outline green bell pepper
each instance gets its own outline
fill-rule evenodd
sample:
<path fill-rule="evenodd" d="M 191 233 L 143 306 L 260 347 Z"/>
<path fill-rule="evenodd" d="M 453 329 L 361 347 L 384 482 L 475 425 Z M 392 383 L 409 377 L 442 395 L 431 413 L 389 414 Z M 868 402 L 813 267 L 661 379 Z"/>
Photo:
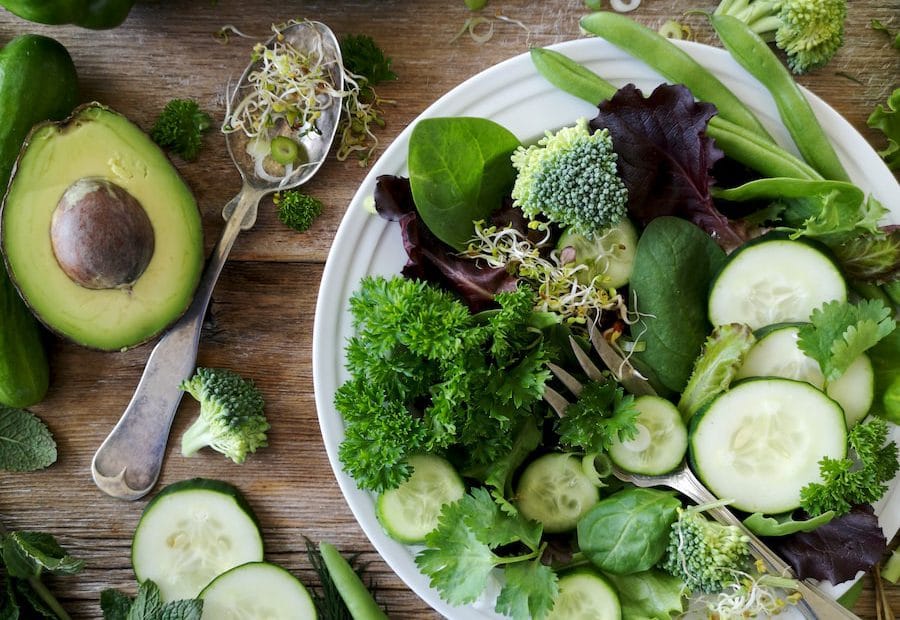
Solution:
<path fill-rule="evenodd" d="M 129 13 L 135 0 L 0 0 L 0 5 L 19 17 L 34 22 L 53 25 L 72 24 L 91 29 L 106 29 L 115 27 L 122 23 Z"/>

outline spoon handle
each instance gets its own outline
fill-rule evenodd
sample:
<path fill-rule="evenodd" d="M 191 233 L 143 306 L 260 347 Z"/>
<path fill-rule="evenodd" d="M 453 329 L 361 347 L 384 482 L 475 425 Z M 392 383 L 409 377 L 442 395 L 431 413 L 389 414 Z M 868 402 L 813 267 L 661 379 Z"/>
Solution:
<path fill-rule="evenodd" d="M 92 476 L 97 486 L 107 494 L 121 499 L 136 500 L 148 493 L 154 485 L 159 475 L 172 422 L 183 393 L 179 387 L 182 381 L 190 377 L 195 367 L 201 328 L 212 292 L 228 255 L 240 230 L 254 220 L 258 203 L 264 192 L 244 184 L 240 193 L 225 206 L 226 224 L 205 268 L 191 305 L 184 314 L 157 343 L 149 357 L 140 381 L 122 417 L 96 452 L 92 462 Z"/>

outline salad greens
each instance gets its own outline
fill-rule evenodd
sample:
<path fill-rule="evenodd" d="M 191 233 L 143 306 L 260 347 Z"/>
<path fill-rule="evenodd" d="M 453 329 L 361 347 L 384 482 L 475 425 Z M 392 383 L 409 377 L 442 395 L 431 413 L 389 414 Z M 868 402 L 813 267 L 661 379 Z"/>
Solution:
<path fill-rule="evenodd" d="M 190 599 L 180 600 L 163 603 L 158 586 L 153 581 L 148 579 L 141 583 L 137 595 L 134 599 L 114 589 L 107 589 L 102 592 L 100 602 L 104 620 L 200 620 L 202 615 L 203 601 L 199 599 Z"/>
<path fill-rule="evenodd" d="M 682 85 L 662 85 L 646 96 L 631 84 L 618 89 L 558 53 L 541 50 L 531 56 L 551 82 L 598 105 L 596 118 L 548 130 L 537 144 L 523 146 L 508 130 L 484 118 L 431 118 L 420 121 L 409 138 L 409 177 L 379 176 L 374 197 L 377 214 L 399 223 L 408 261 L 398 277 L 366 276 L 349 300 L 355 333 L 345 348 L 350 379 L 337 390 L 335 404 L 347 427 L 338 458 L 360 487 L 377 493 L 404 485 L 410 474 L 409 456 L 430 452 L 446 458 L 469 489 L 461 500 L 445 504 L 415 563 L 447 602 L 472 604 L 497 585 L 494 609 L 515 619 L 548 617 L 558 596 L 560 576 L 588 571 L 613 584 L 624 618 L 664 618 L 683 611 L 685 594 L 713 616 L 734 617 L 774 612 L 797 601 L 795 579 L 768 574 L 750 559 L 749 540 L 739 528 L 721 526 L 674 493 L 620 483 L 605 452 L 615 441 L 642 455 L 663 447 L 661 439 L 636 423 L 635 395 L 618 380 L 616 364 L 631 364 L 643 375 L 640 390 L 651 389 L 678 406 L 682 418 L 700 420 L 705 405 L 730 392 L 748 352 L 763 336 L 743 324 L 711 325 L 708 292 L 735 249 L 766 233 L 793 248 L 814 248 L 816 263 L 840 284 L 841 296 L 797 317 L 797 342 L 791 339 L 759 380 L 760 394 L 792 381 L 771 380 L 780 361 L 801 380 L 817 365 L 826 385 L 802 386 L 813 394 L 849 377 L 848 389 L 871 404 L 869 420 L 831 434 L 834 459 L 808 455 L 819 477 L 796 484 L 800 497 L 779 507 L 784 514 L 749 514 L 746 526 L 775 542 L 798 576 L 844 581 L 875 563 L 887 544 L 868 505 L 881 497 L 900 467 L 888 420 L 900 420 L 900 338 L 894 318 L 900 290 L 900 228 L 881 224 L 888 209 L 853 183 L 826 178 L 773 144 L 770 137 L 725 120 L 725 112 Z M 813 435 L 808 428 L 777 428 L 792 421 L 775 397 L 725 440 L 741 442 L 740 457 L 779 481 L 778 462 L 760 437 Z M 615 248 L 615 287 L 602 268 L 593 272 L 566 240 L 573 235 L 603 238 L 624 227 L 637 230 L 636 248 Z M 690 71 L 681 57 L 658 58 L 669 46 L 616 18 L 599 17 L 588 22 L 671 71 Z M 553 482 L 532 485 L 533 472 L 556 457 L 574 464 L 589 482 L 589 499 L 564 496 Z M 735 305 L 749 298 L 790 309 L 795 287 L 774 277 L 750 291 L 735 285 Z M 608 365 L 603 372 L 572 360 L 589 336 Z M 558 381 L 578 398 L 555 413 L 542 401 Z M 712 94 L 741 118 L 746 109 L 720 91 Z M 844 371 L 860 358 L 863 379 Z M 730 176 L 736 162 L 750 168 Z"/>
<path fill-rule="evenodd" d="M 29 471 L 47 468 L 57 460 L 57 448 L 55 440 L 46 425 L 36 416 L 29 411 L 0 405 L 0 470 L 17 471 Z"/>

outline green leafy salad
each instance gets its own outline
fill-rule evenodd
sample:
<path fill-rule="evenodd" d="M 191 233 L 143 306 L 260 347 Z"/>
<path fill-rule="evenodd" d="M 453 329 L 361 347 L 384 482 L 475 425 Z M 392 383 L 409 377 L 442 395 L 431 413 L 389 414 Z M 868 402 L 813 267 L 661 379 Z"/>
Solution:
<path fill-rule="evenodd" d="M 900 227 L 887 224 L 889 209 L 849 179 L 812 112 L 798 105 L 788 71 L 747 25 L 722 14 L 709 17 L 725 46 L 755 76 L 786 105 L 778 111 L 804 159 L 778 147 L 745 105 L 679 47 L 621 15 L 594 13 L 581 25 L 663 72 L 668 82 L 645 94 L 631 84 L 617 88 L 556 51 L 535 49 L 531 56 L 540 74 L 562 89 L 597 105 L 597 116 L 548 129 L 536 143 L 526 145 L 500 124 L 481 118 L 444 117 L 419 120 L 409 138 L 408 177 L 380 176 L 373 197 L 378 215 L 399 223 L 408 260 L 400 275 L 364 277 L 349 300 L 354 332 L 346 344 L 347 379 L 333 397 L 346 426 L 338 458 L 360 488 L 376 495 L 377 518 L 390 537 L 413 546 L 417 567 L 450 605 L 485 604 L 511 618 L 570 618 L 579 609 L 593 609 L 597 618 L 656 619 L 695 613 L 721 618 L 767 617 L 801 602 L 797 578 L 842 583 L 879 562 L 888 546 L 872 505 L 884 497 L 899 468 L 895 425 L 900 422 L 900 338 L 895 319 L 900 302 Z M 622 481 L 623 473 L 664 476 L 685 464 L 720 501 L 698 506 L 664 486 L 641 488 Z M 725 505 L 792 567 L 794 574 L 778 574 L 754 557 L 744 530 L 714 521 L 708 511 Z"/>

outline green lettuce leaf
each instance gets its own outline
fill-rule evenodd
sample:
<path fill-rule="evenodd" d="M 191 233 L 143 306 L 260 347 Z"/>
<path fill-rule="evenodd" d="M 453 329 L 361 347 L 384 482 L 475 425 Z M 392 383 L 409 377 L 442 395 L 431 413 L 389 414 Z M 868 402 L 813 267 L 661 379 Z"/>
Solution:
<path fill-rule="evenodd" d="M 891 170 L 900 169 L 900 88 L 896 88 L 887 99 L 887 108 L 879 104 L 867 119 L 868 126 L 883 132 L 887 139 L 887 146 L 878 152 Z"/>

